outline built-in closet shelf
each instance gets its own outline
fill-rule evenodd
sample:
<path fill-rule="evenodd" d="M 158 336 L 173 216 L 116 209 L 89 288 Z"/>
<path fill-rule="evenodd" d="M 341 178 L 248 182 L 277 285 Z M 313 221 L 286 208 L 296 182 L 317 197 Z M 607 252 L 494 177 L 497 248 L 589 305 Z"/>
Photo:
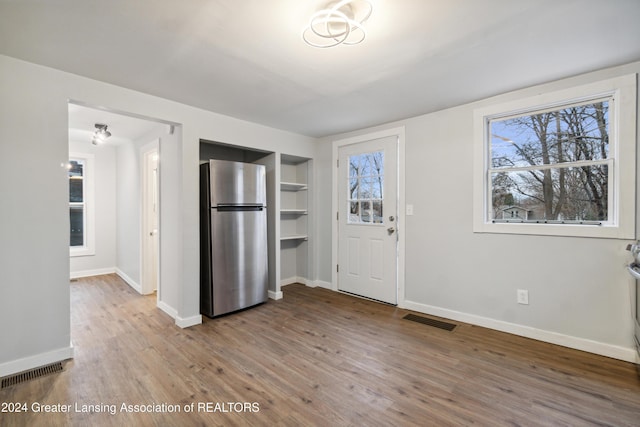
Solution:
<path fill-rule="evenodd" d="M 305 209 L 281 209 L 280 212 L 283 215 L 305 215 L 309 212 Z"/>
<path fill-rule="evenodd" d="M 281 182 L 280 186 L 282 191 L 300 191 L 307 190 L 307 185 L 305 184 L 299 183 L 285 182 Z"/>
<path fill-rule="evenodd" d="M 312 163 L 311 159 L 289 155 L 281 154 L 279 181 L 279 217 L 280 223 L 278 243 L 280 247 L 279 258 L 280 265 L 279 278 L 279 283 L 292 283 L 298 281 L 302 278 L 310 280 L 312 260 L 312 249 L 310 244 L 313 240 L 311 219 L 313 218 L 313 182 Z"/>
<path fill-rule="evenodd" d="M 282 241 L 289 240 L 307 240 L 309 236 L 305 235 L 292 235 L 290 236 L 283 236 L 279 239 Z"/>

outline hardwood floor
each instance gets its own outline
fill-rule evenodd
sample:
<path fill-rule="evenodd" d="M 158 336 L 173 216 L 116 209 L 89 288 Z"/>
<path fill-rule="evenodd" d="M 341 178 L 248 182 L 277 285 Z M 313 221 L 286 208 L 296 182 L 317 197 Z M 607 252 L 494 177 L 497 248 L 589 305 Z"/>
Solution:
<path fill-rule="evenodd" d="M 218 426 L 415 426 L 471 425 L 574 426 L 585 425 L 640 426 L 640 380 L 635 365 L 462 323 L 451 332 L 402 319 L 409 311 L 317 288 L 291 285 L 284 288 L 284 299 L 216 319 L 205 319 L 204 324 L 184 330 L 177 328 L 172 319 L 155 307 L 155 297 L 140 297 L 114 274 L 77 280 L 71 284 L 72 312 L 71 319 L 75 358 L 65 363 L 63 371 L 0 390 L 0 402 L 26 402 L 29 411 L 25 413 L 0 413 L 0 426 L 160 426 L 195 425 Z M 40 404 L 58 405 L 59 410 L 70 404 L 71 413 L 32 412 Z M 125 412 L 121 405 L 142 405 L 139 409 L 164 410 L 156 413 Z M 166 412 L 177 406 L 179 413 Z"/>

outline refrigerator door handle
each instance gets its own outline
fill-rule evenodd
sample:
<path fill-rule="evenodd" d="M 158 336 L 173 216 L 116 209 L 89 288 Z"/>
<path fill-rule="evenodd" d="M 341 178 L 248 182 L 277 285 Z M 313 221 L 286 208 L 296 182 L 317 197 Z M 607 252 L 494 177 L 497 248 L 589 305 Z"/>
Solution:
<path fill-rule="evenodd" d="M 261 205 L 219 205 L 211 208 L 213 209 L 217 209 L 218 212 L 228 212 L 249 211 L 262 211 L 265 207 Z"/>

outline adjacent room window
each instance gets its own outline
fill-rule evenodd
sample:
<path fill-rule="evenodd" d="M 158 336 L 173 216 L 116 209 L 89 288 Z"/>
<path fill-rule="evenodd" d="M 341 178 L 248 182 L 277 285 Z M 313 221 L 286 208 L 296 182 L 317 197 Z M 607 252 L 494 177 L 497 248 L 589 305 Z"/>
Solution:
<path fill-rule="evenodd" d="M 69 193 L 69 209 L 70 231 L 69 242 L 71 256 L 94 255 L 94 235 L 93 204 L 93 170 L 93 156 L 89 155 L 74 155 L 69 158 L 68 169 Z"/>
<path fill-rule="evenodd" d="M 70 223 L 70 245 L 72 248 L 85 246 L 86 210 L 86 205 L 84 195 L 84 175 L 85 161 L 82 159 L 69 159 L 69 201 Z"/>
<path fill-rule="evenodd" d="M 476 131 L 481 133 L 482 156 L 476 163 L 482 162 L 482 176 L 476 176 L 482 183 L 482 207 L 476 208 L 477 216 L 481 208 L 481 223 L 475 222 L 475 231 L 627 238 L 633 238 L 634 222 L 633 218 L 635 193 L 634 185 L 635 163 L 628 159 L 635 159 L 635 75 L 543 96 L 503 106 L 498 106 L 476 112 Z"/>
<path fill-rule="evenodd" d="M 384 151 L 375 151 L 377 152 L 366 153 L 349 156 L 349 172 L 348 193 L 349 213 L 348 224 L 383 224 L 383 197 L 384 175 Z"/>

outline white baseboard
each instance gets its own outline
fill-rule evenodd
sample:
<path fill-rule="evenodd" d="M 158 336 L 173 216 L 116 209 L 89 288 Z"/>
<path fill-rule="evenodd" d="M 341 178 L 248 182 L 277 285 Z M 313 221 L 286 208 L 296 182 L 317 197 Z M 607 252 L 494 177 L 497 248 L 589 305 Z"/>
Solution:
<path fill-rule="evenodd" d="M 73 358 L 74 353 L 72 344 L 70 343 L 69 347 L 59 349 L 7 362 L 0 364 L 0 377 L 3 377 L 43 366 Z"/>
<path fill-rule="evenodd" d="M 306 285 L 307 280 L 308 279 L 300 277 L 294 276 L 289 278 L 281 279 L 280 282 L 280 287 L 295 283 L 301 283 Z"/>
<path fill-rule="evenodd" d="M 330 290 L 335 290 L 330 282 L 320 281 L 321 280 L 317 280 L 313 282 L 313 287 L 318 287 Z M 307 285 L 310 286 L 312 285 Z"/>
<path fill-rule="evenodd" d="M 142 294 L 142 290 L 141 285 L 134 280 L 120 269 L 116 267 L 115 269 L 115 273 L 121 278 L 130 286 L 140 294 Z"/>
<path fill-rule="evenodd" d="M 185 318 L 180 317 L 175 309 L 162 301 L 157 301 L 157 307 L 174 319 L 177 326 L 184 329 L 193 326 L 197 325 L 202 323 L 202 316 L 198 315 Z M 142 294 L 141 285 L 135 281 L 120 269 L 116 268 L 116 273 L 129 285 L 140 294 Z"/>
<path fill-rule="evenodd" d="M 162 301 L 158 301 L 157 303 L 157 307 L 167 314 L 172 318 L 175 320 L 177 317 L 177 310 Z"/>
<path fill-rule="evenodd" d="M 107 268 L 88 270 L 76 271 L 70 272 L 70 278 L 75 279 L 85 277 L 95 276 L 108 274 L 112 274 L 116 272 L 116 268 L 112 267 Z"/>
<path fill-rule="evenodd" d="M 178 316 L 175 317 L 175 322 L 177 326 L 184 329 L 193 326 L 197 325 L 202 324 L 202 316 L 200 315 L 195 315 L 197 316 L 192 316 L 187 318 L 183 318 Z"/>
<path fill-rule="evenodd" d="M 467 323 L 516 335 L 562 346 L 634 363 L 637 363 L 637 352 L 632 348 L 627 348 L 562 334 L 484 317 L 441 308 L 419 303 L 405 300 L 401 307 L 407 309 L 431 315 Z"/>
<path fill-rule="evenodd" d="M 281 291 L 273 291 L 269 290 L 268 293 L 268 297 L 271 299 L 275 300 L 279 300 L 283 298 L 283 292 Z"/>
<path fill-rule="evenodd" d="M 184 329 L 193 326 L 197 325 L 202 323 L 202 315 L 197 315 L 185 318 L 178 316 L 177 310 L 162 301 L 157 301 L 157 307 L 172 318 L 175 322 L 176 326 Z"/>

